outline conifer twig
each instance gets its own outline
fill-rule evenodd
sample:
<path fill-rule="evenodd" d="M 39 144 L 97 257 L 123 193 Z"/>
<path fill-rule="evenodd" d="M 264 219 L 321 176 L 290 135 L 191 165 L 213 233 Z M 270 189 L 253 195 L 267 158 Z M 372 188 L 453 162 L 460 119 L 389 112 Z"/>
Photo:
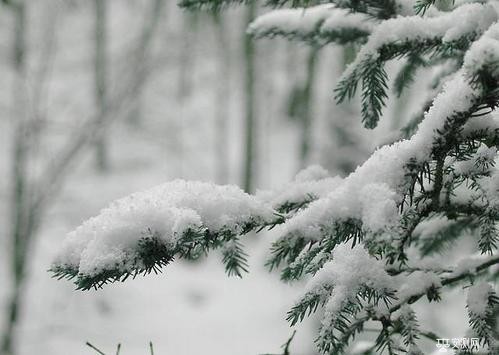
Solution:
<path fill-rule="evenodd" d="M 89 342 L 87 340 L 86 345 L 91 348 L 97 352 L 101 355 L 107 355 L 104 352 L 99 349 Z"/>

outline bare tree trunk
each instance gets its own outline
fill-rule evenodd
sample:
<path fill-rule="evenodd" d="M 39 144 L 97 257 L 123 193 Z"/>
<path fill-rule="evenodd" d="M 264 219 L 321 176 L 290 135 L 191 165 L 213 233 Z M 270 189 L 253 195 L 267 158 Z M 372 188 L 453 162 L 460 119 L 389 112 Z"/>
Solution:
<path fill-rule="evenodd" d="M 227 34 L 223 16 L 220 12 L 214 12 L 213 16 L 217 32 L 219 61 L 219 69 L 218 84 L 216 94 L 215 148 L 215 152 L 217 161 L 216 174 L 216 181 L 221 184 L 227 183 L 229 176 L 229 169 L 228 164 L 229 160 L 228 137 L 229 100 L 230 92 L 230 56 L 229 39 Z"/>
<path fill-rule="evenodd" d="M 11 255 L 12 259 L 11 270 L 13 285 L 7 312 L 6 326 L 2 341 L 1 351 L 2 355 L 13 355 L 15 350 L 15 327 L 18 321 L 25 267 L 25 256 L 29 235 L 29 227 L 26 223 L 27 208 L 29 195 L 27 189 L 27 163 L 28 153 L 27 136 L 29 123 L 26 108 L 27 104 L 25 87 L 26 69 L 25 61 L 26 49 L 26 11 L 24 2 L 19 1 L 10 5 L 14 16 L 14 48 L 13 63 L 15 74 L 13 91 L 15 119 L 14 128 L 11 184 L 12 188 L 11 203 L 12 219 L 12 228 L 10 233 L 12 246 Z"/>
<path fill-rule="evenodd" d="M 309 158 L 312 139 L 312 118 L 313 114 L 312 110 L 313 92 L 313 88 L 315 83 L 316 65 L 318 57 L 318 48 L 315 47 L 310 49 L 307 60 L 306 67 L 307 72 L 301 100 L 302 107 L 300 111 L 301 136 L 300 155 L 300 168 L 304 168 L 307 164 Z"/>
<path fill-rule="evenodd" d="M 138 44 L 134 51 L 133 55 L 137 58 L 136 78 L 140 86 L 138 89 L 137 94 L 133 99 L 132 106 L 128 115 L 128 122 L 135 126 L 140 125 L 142 118 L 142 104 L 144 87 L 147 80 L 147 67 L 150 63 L 151 47 L 151 43 L 156 29 L 160 20 L 164 4 L 164 0 L 154 0 L 154 3 L 150 5 L 149 13 L 145 16 L 140 36 L 138 39 Z"/>
<path fill-rule="evenodd" d="M 95 40 L 94 69 L 95 100 L 98 113 L 97 118 L 99 122 L 104 122 L 105 108 L 107 104 L 107 78 L 108 74 L 107 61 L 108 38 L 107 27 L 107 0 L 94 0 L 95 21 L 94 42 Z M 106 137 L 107 133 L 104 129 L 104 124 L 99 134 L 99 138 L 96 143 L 96 167 L 98 171 L 106 171 L 109 167 L 108 146 Z"/>
<path fill-rule="evenodd" d="M 243 188 L 248 193 L 253 192 L 255 183 L 257 161 L 256 156 L 256 127 L 255 110 L 256 106 L 255 73 L 255 45 L 251 37 L 244 33 L 243 44 L 244 42 L 244 88 L 245 100 L 244 135 L 243 139 L 244 145 L 243 149 L 244 153 L 243 182 Z M 254 18 L 256 14 L 256 3 L 252 1 L 247 5 L 245 24 L 248 25 Z"/>

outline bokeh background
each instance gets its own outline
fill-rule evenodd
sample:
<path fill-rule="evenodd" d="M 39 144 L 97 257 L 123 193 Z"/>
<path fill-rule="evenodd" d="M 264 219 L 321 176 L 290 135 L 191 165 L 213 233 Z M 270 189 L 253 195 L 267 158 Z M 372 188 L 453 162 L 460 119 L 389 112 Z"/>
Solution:
<path fill-rule="evenodd" d="M 355 54 L 356 48 L 316 48 L 280 39 L 252 41 L 245 34 L 246 25 L 258 14 L 269 10 L 258 6 L 231 8 L 222 13 L 186 12 L 171 0 L 4 0 L 0 7 L 0 332 L 5 355 L 66 355 L 95 354 L 84 342 L 89 341 L 109 355 L 120 342 L 123 354 L 147 354 L 149 341 L 153 341 L 156 354 L 191 355 L 235 355 L 278 354 L 293 331 L 286 323 L 285 316 L 304 284 L 283 284 L 263 267 L 269 246 L 276 235 L 266 232 L 246 238 L 252 269 L 243 279 L 227 278 L 216 254 L 196 263 L 178 262 L 166 268 L 164 273 L 88 292 L 75 291 L 71 282 L 53 280 L 47 270 L 65 234 L 117 198 L 177 178 L 236 184 L 250 192 L 275 187 L 293 178 L 297 171 L 310 164 L 321 164 L 333 174 L 347 175 L 410 118 L 411 108 L 427 98 L 419 94 L 426 83 L 424 74 L 417 78 L 415 86 L 400 98 L 390 101 L 382 124 L 372 132 L 360 127 L 357 100 L 337 106 L 334 102 L 334 87 L 339 75 Z M 313 318 L 300 325 L 291 347 L 292 355 L 314 355 L 313 336 L 319 321 Z M 437 329 L 452 329 L 453 317 L 438 317 L 430 313 L 426 317 Z"/>

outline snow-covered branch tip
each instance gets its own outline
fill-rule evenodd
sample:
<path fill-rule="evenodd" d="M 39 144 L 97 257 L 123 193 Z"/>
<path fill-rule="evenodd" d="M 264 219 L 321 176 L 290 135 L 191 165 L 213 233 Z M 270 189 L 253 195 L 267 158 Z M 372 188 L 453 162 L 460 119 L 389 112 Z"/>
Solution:
<path fill-rule="evenodd" d="M 311 43 L 315 45 L 322 46 L 332 42 L 343 44 L 352 42 L 361 43 L 365 42 L 368 36 L 374 27 L 375 21 L 366 14 L 352 13 L 345 9 L 335 7 L 332 3 L 308 8 L 282 9 L 272 11 L 257 18 L 248 28 L 248 32 L 256 38 L 280 36 L 293 40 L 297 39 Z"/>
<path fill-rule="evenodd" d="M 223 260 L 228 273 L 240 276 L 246 269 L 246 256 L 237 237 L 250 231 L 282 222 L 282 217 L 264 204 L 234 186 L 218 186 L 214 184 L 176 180 L 142 192 L 136 193 L 114 202 L 97 216 L 88 220 L 68 235 L 60 252 L 50 269 L 56 277 L 73 279 L 78 288 L 85 290 L 95 287 L 99 287 L 109 282 L 124 281 L 129 277 L 159 271 L 175 258 L 196 258 L 209 250 L 222 247 Z"/>

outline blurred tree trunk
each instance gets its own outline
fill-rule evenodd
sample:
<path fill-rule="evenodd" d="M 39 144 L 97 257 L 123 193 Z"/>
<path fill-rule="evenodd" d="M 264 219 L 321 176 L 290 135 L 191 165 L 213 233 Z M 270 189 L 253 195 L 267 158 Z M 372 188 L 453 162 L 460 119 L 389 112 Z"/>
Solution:
<path fill-rule="evenodd" d="M 108 36 L 107 29 L 107 7 L 108 5 L 107 0 L 94 0 L 95 21 L 94 36 L 95 51 L 94 56 L 94 74 L 95 96 L 95 101 L 98 114 L 97 119 L 101 127 L 96 145 L 96 167 L 98 171 L 105 171 L 109 169 L 108 145 L 107 138 L 107 133 L 102 123 L 105 121 L 105 114 L 107 103 L 108 68 L 107 67 Z"/>
<path fill-rule="evenodd" d="M 197 38 L 198 20 L 199 22 L 198 13 L 194 12 L 184 13 L 182 34 L 186 37 L 183 40 L 180 56 L 178 84 L 177 96 L 179 100 L 185 100 L 191 93 L 193 84 L 194 70 L 194 62 L 195 56 L 193 52 Z"/>
<path fill-rule="evenodd" d="M 256 100 L 255 73 L 255 45 L 253 39 L 244 32 L 243 45 L 244 43 L 244 91 L 245 99 L 244 134 L 243 139 L 244 145 L 243 188 L 248 193 L 253 192 L 255 183 L 255 178 L 257 175 L 256 169 L 257 165 L 256 148 L 256 128 L 255 109 L 257 106 Z M 245 17 L 245 29 L 254 18 L 256 14 L 256 1 L 250 1 L 247 7 Z"/>
<path fill-rule="evenodd" d="M 2 340 L 1 351 L 2 355 L 13 355 L 15 350 L 15 327 L 18 321 L 26 262 L 25 262 L 29 239 L 31 235 L 30 230 L 32 226 L 27 222 L 29 197 L 27 164 L 28 154 L 28 133 L 29 125 L 27 107 L 25 82 L 26 76 L 26 7 L 24 2 L 19 1 L 9 5 L 14 18 L 13 65 L 15 73 L 12 95 L 13 99 L 14 125 L 11 186 L 11 210 L 12 214 L 11 219 L 12 223 L 10 237 L 12 247 L 11 254 L 12 261 L 11 265 L 12 287 L 6 315 L 5 331 Z"/>
<path fill-rule="evenodd" d="M 196 47 L 198 23 L 198 13 L 194 12 L 183 13 L 182 33 L 184 38 L 180 50 L 179 63 L 178 67 L 177 90 L 176 94 L 180 109 L 177 135 L 176 140 L 176 150 L 178 158 L 178 175 L 182 177 L 185 169 L 184 164 L 186 152 L 185 135 L 186 130 L 184 126 L 187 118 L 186 113 L 186 102 L 192 92 L 194 74 L 195 74 L 194 52 Z"/>
<path fill-rule="evenodd" d="M 215 150 L 217 162 L 216 173 L 216 181 L 221 184 L 228 183 L 229 173 L 228 125 L 230 94 L 230 50 L 228 33 L 222 13 L 214 11 L 213 16 L 217 33 L 217 38 L 218 46 L 217 50 L 219 57 L 218 82 L 216 94 L 216 110 L 215 133 Z"/>
<path fill-rule="evenodd" d="M 302 106 L 300 118 L 301 130 L 300 159 L 300 168 L 304 168 L 308 163 L 308 162 L 312 140 L 312 124 L 313 114 L 312 109 L 313 105 L 313 89 L 315 82 L 317 61 L 318 59 L 318 48 L 315 47 L 310 49 L 307 59 L 306 68 L 306 78 L 302 93 L 302 97 L 300 101 Z"/>
<path fill-rule="evenodd" d="M 152 40 L 159 23 L 163 10 L 164 0 L 154 0 L 153 4 L 151 4 L 149 12 L 145 17 L 143 23 L 141 33 L 138 39 L 138 42 L 133 54 L 136 58 L 137 67 L 136 70 L 136 79 L 138 82 L 139 87 L 137 90 L 137 94 L 133 99 L 132 105 L 128 117 L 128 122 L 136 126 L 141 124 L 142 120 L 142 105 L 144 88 L 147 82 L 148 66 L 150 63 Z"/>

